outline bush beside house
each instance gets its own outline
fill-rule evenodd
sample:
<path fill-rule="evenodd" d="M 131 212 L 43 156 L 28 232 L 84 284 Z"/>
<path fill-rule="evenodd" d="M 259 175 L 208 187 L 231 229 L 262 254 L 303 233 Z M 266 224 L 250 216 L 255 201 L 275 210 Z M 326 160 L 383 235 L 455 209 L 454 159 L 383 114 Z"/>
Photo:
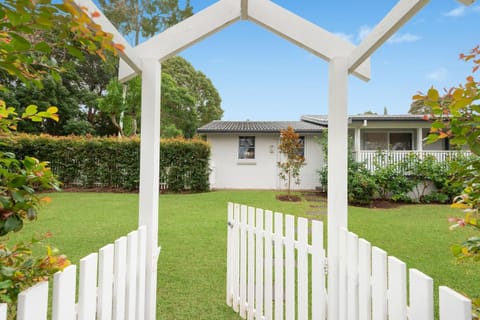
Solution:
<path fill-rule="evenodd" d="M 439 163 L 433 156 L 422 157 L 412 153 L 409 158 L 396 162 L 385 160 L 386 155 L 379 151 L 375 170 L 369 170 L 364 163 L 355 161 L 350 154 L 348 162 L 348 199 L 351 204 L 368 205 L 375 200 L 390 200 L 395 202 L 448 203 L 461 191 L 462 186 L 452 180 L 454 171 L 467 159 L 461 157 Z M 319 171 L 321 185 L 327 190 L 327 177 L 328 167 L 326 166 Z"/>
<path fill-rule="evenodd" d="M 4 142 L 0 150 L 14 152 L 19 158 L 28 155 L 50 162 L 52 170 L 64 184 L 64 187 L 137 190 L 139 185 L 140 159 L 140 140 L 136 138 L 119 139 L 111 138 L 75 137 L 54 137 L 45 135 L 37 136 L 20 134 L 12 137 L 0 137 L 0 142 Z M 210 155 L 210 146 L 205 142 L 198 139 L 187 140 L 182 138 L 162 139 L 160 149 L 160 181 L 164 187 L 173 192 L 192 191 L 199 192 L 209 190 L 209 185 L 208 179 L 209 173 L 208 163 Z"/>

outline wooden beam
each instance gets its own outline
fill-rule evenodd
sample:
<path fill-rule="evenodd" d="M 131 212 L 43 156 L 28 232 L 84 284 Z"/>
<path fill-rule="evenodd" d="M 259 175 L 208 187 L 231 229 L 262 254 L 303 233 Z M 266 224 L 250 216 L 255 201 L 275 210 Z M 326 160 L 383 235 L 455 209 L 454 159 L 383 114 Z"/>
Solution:
<path fill-rule="evenodd" d="M 143 58 L 156 59 L 160 61 L 172 56 L 189 47 L 214 33 L 239 20 L 240 20 L 241 11 L 240 2 L 236 0 L 222 0 L 199 12 L 185 20 L 155 36 L 134 48 L 133 51 Z M 119 77 L 120 81 L 125 81 L 134 77 L 136 72 L 122 61 L 120 61 Z"/>
<path fill-rule="evenodd" d="M 75 4 L 79 7 L 83 7 L 87 8 L 90 13 L 96 12 L 100 13 L 100 16 L 93 19 L 91 19 L 94 23 L 98 24 L 102 27 L 103 31 L 113 34 L 113 42 L 121 44 L 125 47 L 124 48 L 123 52 L 118 51 L 121 58 L 125 63 L 127 63 L 130 69 L 137 73 L 141 73 L 141 61 L 138 55 L 134 51 L 128 42 L 115 27 L 95 4 L 90 0 L 74 0 Z"/>
<path fill-rule="evenodd" d="M 244 20 L 248 19 L 248 4 L 249 0 L 241 0 L 241 19 Z"/>
<path fill-rule="evenodd" d="M 248 11 L 248 19 L 273 32 L 285 39 L 303 48 L 328 62 L 335 57 L 348 55 L 355 50 L 355 46 L 349 42 L 327 31 L 295 14 L 268 0 L 249 0 Z M 368 81 L 370 78 L 370 64 L 367 58 L 364 63 L 351 70 L 351 73 L 363 80 Z"/>
<path fill-rule="evenodd" d="M 349 72 L 354 70 L 373 54 L 373 52 L 381 46 L 385 42 L 413 16 L 425 6 L 430 0 L 400 0 L 395 6 L 382 20 L 371 32 L 353 52 L 350 56 L 349 61 Z"/>

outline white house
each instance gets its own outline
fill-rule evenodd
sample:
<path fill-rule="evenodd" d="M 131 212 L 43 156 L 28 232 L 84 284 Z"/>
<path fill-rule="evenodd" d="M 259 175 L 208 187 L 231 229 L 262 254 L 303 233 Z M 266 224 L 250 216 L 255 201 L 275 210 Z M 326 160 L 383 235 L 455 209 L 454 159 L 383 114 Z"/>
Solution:
<path fill-rule="evenodd" d="M 292 184 L 292 189 L 313 189 L 319 185 L 317 171 L 324 163 L 321 147 L 317 140 L 325 128 L 320 125 L 302 121 L 214 121 L 198 129 L 198 133 L 206 136 L 212 148 L 211 161 L 212 172 L 210 180 L 211 188 L 224 189 L 281 189 L 285 187 L 284 181 L 280 181 L 277 162 L 281 160 L 281 156 L 278 151 L 278 145 L 280 141 L 280 131 L 290 126 L 299 134 L 304 146 L 303 151 L 307 164 L 302 168 L 300 177 L 301 181 L 300 185 Z"/>
<path fill-rule="evenodd" d="M 319 186 L 319 177 L 318 172 L 325 164 L 324 156 L 318 139 L 328 126 L 327 116 L 317 115 L 303 115 L 300 121 L 214 121 L 198 129 L 198 133 L 206 136 L 212 147 L 211 165 L 212 171 L 210 181 L 212 188 L 221 189 L 285 189 L 285 181 L 280 180 L 277 162 L 282 158 L 277 149 L 280 138 L 280 131 L 290 126 L 300 135 L 304 145 L 304 153 L 306 164 L 301 171 L 301 183 L 297 185 L 291 184 L 294 189 L 309 190 Z M 349 116 L 349 128 L 348 132 L 352 142 L 352 151 L 356 160 L 365 162 L 368 166 L 373 168 L 374 160 L 380 150 L 391 155 L 395 161 L 406 158 L 412 152 L 423 155 L 433 155 L 440 161 L 450 156 L 456 155 L 458 151 L 450 151 L 448 140 L 440 140 L 433 144 L 425 144 L 424 140 L 428 134 L 431 122 L 424 119 L 423 115 L 359 115 Z"/>

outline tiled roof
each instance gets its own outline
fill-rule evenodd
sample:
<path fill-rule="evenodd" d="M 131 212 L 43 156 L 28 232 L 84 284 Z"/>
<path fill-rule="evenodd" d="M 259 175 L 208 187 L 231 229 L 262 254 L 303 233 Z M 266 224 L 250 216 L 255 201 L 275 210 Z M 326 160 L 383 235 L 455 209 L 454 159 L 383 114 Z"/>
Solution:
<path fill-rule="evenodd" d="M 374 115 L 368 114 L 370 115 L 350 115 L 349 118 L 352 121 L 361 121 L 365 120 L 372 121 L 425 121 L 423 115 L 404 114 L 398 115 Z M 321 125 L 328 125 L 328 115 L 305 115 L 300 118 L 304 121 Z"/>
<path fill-rule="evenodd" d="M 290 126 L 298 133 L 314 133 L 323 131 L 323 127 L 316 124 L 303 121 L 221 121 L 217 120 L 209 123 L 196 130 L 199 134 L 206 133 L 248 133 L 252 132 L 259 133 L 279 133 L 281 130 L 286 129 Z"/>

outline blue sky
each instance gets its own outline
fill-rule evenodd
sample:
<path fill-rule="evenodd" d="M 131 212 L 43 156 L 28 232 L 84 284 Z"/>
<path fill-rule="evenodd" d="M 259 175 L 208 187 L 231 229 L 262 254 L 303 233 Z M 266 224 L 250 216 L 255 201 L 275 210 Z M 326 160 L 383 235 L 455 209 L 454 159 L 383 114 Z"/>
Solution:
<path fill-rule="evenodd" d="M 327 114 L 328 63 L 299 48 L 276 35 L 249 21 L 241 21 L 217 33 L 187 49 L 180 54 L 211 79 L 222 97 L 223 120 L 298 120 L 302 114 Z M 426 91 L 432 85 L 440 89 L 449 88 L 463 82 L 471 72 L 471 65 L 457 59 L 460 53 L 467 52 L 480 42 L 480 3 L 467 7 L 454 0 L 433 0 L 371 56 L 372 79 L 367 83 L 351 76 L 349 82 L 349 115 L 372 111 L 382 114 L 385 106 L 390 114 L 402 114 L 408 112 L 412 96 L 418 91 Z M 275 0 L 276 3 L 329 31 L 337 34 L 356 44 L 374 27 L 397 2 L 393 0 L 372 1 L 346 0 L 341 1 L 311 0 Z M 191 0 L 195 13 L 213 4 L 216 0 Z"/>

